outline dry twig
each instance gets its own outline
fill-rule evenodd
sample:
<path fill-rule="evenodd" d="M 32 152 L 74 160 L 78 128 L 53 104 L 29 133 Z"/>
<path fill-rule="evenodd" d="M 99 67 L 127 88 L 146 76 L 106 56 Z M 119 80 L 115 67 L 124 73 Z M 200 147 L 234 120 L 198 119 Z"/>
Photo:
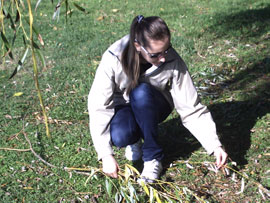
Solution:
<path fill-rule="evenodd" d="M 0 148 L 0 150 L 13 151 L 24 152 L 31 151 L 31 149 L 22 149 L 8 148 Z"/>
<path fill-rule="evenodd" d="M 23 133 L 25 138 L 29 145 L 31 151 L 34 155 L 36 157 L 41 161 L 47 165 L 53 168 L 57 168 L 57 167 L 49 163 L 43 159 L 33 150 L 31 142 L 28 137 L 26 133 L 24 131 Z"/>

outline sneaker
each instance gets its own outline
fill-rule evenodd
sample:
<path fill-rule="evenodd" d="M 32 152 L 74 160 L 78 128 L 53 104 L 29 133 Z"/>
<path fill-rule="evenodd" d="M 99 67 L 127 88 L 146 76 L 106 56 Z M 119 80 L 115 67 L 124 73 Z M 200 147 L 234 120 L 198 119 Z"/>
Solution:
<path fill-rule="evenodd" d="M 128 145 L 125 150 L 125 156 L 128 160 L 133 161 L 135 161 L 141 159 L 142 155 L 142 151 L 141 148 L 142 144 L 141 139 L 139 141 L 131 145 Z"/>
<path fill-rule="evenodd" d="M 156 179 L 158 179 L 163 169 L 161 162 L 155 159 L 152 159 L 154 160 L 144 162 L 144 167 L 142 172 L 141 177 L 138 181 L 138 182 L 142 181 L 146 183 L 154 183 Z"/>

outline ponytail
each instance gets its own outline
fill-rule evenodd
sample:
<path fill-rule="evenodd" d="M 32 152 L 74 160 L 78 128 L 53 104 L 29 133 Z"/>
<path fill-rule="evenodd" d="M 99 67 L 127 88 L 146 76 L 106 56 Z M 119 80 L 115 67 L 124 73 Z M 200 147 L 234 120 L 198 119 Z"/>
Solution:
<path fill-rule="evenodd" d="M 161 40 L 167 37 L 171 38 L 170 37 L 170 32 L 166 24 L 160 17 L 154 16 L 145 18 L 141 15 L 134 18 L 130 27 L 130 37 L 129 41 L 122 54 L 121 58 L 121 62 L 123 69 L 127 76 L 130 82 L 127 88 L 127 93 L 129 94 L 131 90 L 137 86 L 140 73 L 140 54 L 135 47 L 134 42 L 138 42 L 142 46 L 149 47 L 148 40 Z"/>

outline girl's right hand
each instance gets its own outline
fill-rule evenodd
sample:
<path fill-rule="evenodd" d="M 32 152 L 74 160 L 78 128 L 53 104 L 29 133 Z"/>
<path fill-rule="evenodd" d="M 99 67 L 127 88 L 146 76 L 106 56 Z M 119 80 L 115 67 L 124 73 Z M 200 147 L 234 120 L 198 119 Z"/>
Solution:
<path fill-rule="evenodd" d="M 118 173 L 119 167 L 117 162 L 113 156 L 114 155 L 109 155 L 107 156 L 102 158 L 103 172 L 107 175 L 113 178 L 118 178 Z"/>

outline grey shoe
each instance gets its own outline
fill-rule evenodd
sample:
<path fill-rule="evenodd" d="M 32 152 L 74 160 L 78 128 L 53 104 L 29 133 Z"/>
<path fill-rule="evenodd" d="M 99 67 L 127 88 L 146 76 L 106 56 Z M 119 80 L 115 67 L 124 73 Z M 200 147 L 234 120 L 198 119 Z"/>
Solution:
<path fill-rule="evenodd" d="M 125 150 L 125 156 L 128 160 L 133 161 L 135 161 L 141 159 L 142 155 L 142 151 L 141 149 L 142 143 L 141 138 L 139 141 L 131 145 L 128 145 Z"/>
<path fill-rule="evenodd" d="M 163 168 L 161 162 L 155 159 L 152 159 L 154 160 L 144 162 L 144 166 L 140 179 L 138 180 L 139 184 L 141 180 L 142 181 L 145 183 L 154 183 L 157 178 L 158 180 L 161 172 L 162 172 Z"/>

